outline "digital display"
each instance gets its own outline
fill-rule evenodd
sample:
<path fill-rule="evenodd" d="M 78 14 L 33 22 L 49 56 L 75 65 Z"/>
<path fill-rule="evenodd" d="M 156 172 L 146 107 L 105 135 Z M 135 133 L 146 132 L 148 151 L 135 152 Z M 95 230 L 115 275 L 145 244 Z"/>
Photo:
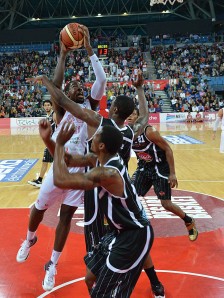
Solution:
<path fill-rule="evenodd" d="M 108 56 L 108 45 L 98 45 L 98 57 L 103 57 Z"/>

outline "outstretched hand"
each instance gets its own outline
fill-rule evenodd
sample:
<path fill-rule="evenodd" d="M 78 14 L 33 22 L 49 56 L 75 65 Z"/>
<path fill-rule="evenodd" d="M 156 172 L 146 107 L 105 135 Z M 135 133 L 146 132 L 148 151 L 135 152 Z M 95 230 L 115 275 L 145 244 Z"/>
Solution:
<path fill-rule="evenodd" d="M 82 32 L 84 35 L 84 47 L 86 48 L 91 47 L 90 40 L 90 36 L 88 28 L 86 26 L 79 24 L 80 32 Z"/>
<path fill-rule="evenodd" d="M 62 30 L 59 35 L 59 39 L 60 51 L 62 54 L 66 54 L 71 51 L 73 50 L 69 48 L 65 46 L 66 45 L 62 42 L 61 35 Z"/>
<path fill-rule="evenodd" d="M 51 124 L 47 119 L 41 119 L 39 122 L 39 132 L 42 139 L 45 140 L 49 139 L 51 136 L 52 131 Z"/>
<path fill-rule="evenodd" d="M 74 133 L 76 129 L 74 123 L 72 122 L 64 122 L 57 137 L 56 142 L 59 144 L 64 146 L 67 141 L 71 138 Z"/>
<path fill-rule="evenodd" d="M 29 78 L 24 79 L 27 81 L 25 82 L 31 82 L 35 84 L 39 83 L 43 83 L 43 79 L 44 77 L 45 76 L 41 75 L 40 76 Z"/>
<path fill-rule="evenodd" d="M 144 80 L 143 75 L 141 70 L 138 70 L 137 80 L 136 81 L 132 80 L 132 83 L 135 88 L 141 87 L 144 83 Z"/>
<path fill-rule="evenodd" d="M 170 183 L 170 186 L 171 188 L 178 187 L 178 182 L 175 174 L 170 174 L 168 179 L 168 183 Z"/>

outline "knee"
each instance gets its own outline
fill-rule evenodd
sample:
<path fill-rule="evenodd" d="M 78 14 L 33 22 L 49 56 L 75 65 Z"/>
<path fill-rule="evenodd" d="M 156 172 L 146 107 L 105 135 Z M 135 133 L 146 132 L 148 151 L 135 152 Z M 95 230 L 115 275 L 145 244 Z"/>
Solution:
<path fill-rule="evenodd" d="M 171 209 L 171 204 L 173 203 L 169 200 L 161 200 L 161 203 L 164 209 L 169 210 Z"/>
<path fill-rule="evenodd" d="M 60 212 L 60 223 L 66 226 L 69 225 L 70 225 L 73 215 L 76 209 L 76 207 L 65 206 L 67 207 L 62 206 Z"/>

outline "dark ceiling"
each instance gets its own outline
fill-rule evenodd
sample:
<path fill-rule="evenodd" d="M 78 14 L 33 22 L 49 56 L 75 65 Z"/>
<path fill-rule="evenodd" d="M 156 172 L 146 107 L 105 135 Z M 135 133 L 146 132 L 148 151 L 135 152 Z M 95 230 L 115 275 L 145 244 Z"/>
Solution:
<path fill-rule="evenodd" d="M 216 23 L 224 21 L 224 0 L 183 0 L 183 3 L 175 3 L 173 6 L 169 4 L 163 5 L 161 4 L 150 7 L 150 0 L 10 0 L 4 1 L 0 0 L 0 30 L 8 30 L 30 28 L 28 29 L 52 27 L 60 28 L 70 21 L 82 23 L 91 28 L 95 28 L 103 26 L 108 28 L 123 27 L 143 27 L 152 22 L 190 20 L 211 20 Z M 169 11 L 169 13 L 162 13 L 162 11 Z M 101 16 L 97 16 L 100 12 Z"/>

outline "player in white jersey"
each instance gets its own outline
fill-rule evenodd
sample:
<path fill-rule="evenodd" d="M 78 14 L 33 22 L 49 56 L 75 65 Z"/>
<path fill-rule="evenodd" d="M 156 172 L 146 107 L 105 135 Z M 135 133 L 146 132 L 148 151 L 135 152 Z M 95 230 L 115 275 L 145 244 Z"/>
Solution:
<path fill-rule="evenodd" d="M 43 289 L 48 291 L 53 289 L 55 282 L 56 266 L 66 241 L 70 228 L 72 216 L 78 207 L 83 201 L 83 190 L 62 190 L 54 185 L 53 176 L 53 165 L 49 171 L 42 185 L 36 202 L 31 211 L 26 239 L 19 250 L 16 258 L 18 262 L 24 262 L 29 256 L 30 249 L 37 241 L 36 233 L 37 229 L 43 218 L 45 211 L 57 200 L 61 200 L 60 217 L 56 230 L 54 246 L 50 260 L 45 266 L 45 277 L 43 281 Z M 82 25 L 84 32 L 84 45 L 90 58 L 96 76 L 96 80 L 91 89 L 91 96 L 88 100 L 84 98 L 82 86 L 79 82 L 73 81 L 67 84 L 64 91 L 71 100 L 81 105 L 79 106 L 89 109 L 95 109 L 105 90 L 106 80 L 106 76 L 100 63 L 97 57 L 94 53 L 90 44 L 89 29 Z M 87 136 L 87 124 L 81 120 L 78 119 L 57 105 L 52 97 L 53 104 L 56 115 L 57 128 L 51 139 L 51 146 L 50 151 L 53 156 L 56 138 L 64 122 L 68 121 L 72 121 L 77 128 L 72 137 L 65 145 L 65 150 L 70 153 L 74 154 L 84 154 Z M 60 89 L 64 78 L 65 68 L 65 62 L 66 56 L 69 50 L 61 43 L 61 50 L 59 59 L 56 68 L 53 83 Z M 73 167 L 68 169 L 70 173 L 83 172 L 85 168 Z"/>
<path fill-rule="evenodd" d="M 224 153 L 224 108 L 221 108 L 218 112 L 216 118 L 216 120 L 214 124 L 213 133 L 213 139 L 215 139 L 216 133 L 216 131 L 220 123 L 221 123 L 221 129 L 222 133 L 221 131 L 220 147 L 220 153 Z"/>

